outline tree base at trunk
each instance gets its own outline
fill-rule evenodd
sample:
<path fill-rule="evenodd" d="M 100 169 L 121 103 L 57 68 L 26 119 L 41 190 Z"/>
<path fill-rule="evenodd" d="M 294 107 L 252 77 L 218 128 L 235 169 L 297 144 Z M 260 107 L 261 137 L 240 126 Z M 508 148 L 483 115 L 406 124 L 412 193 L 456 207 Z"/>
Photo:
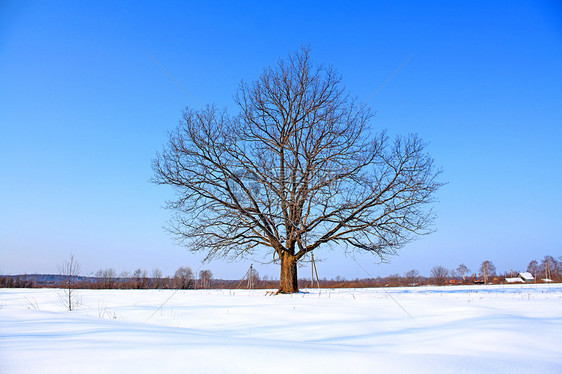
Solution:
<path fill-rule="evenodd" d="M 274 293 L 275 295 L 284 294 L 289 294 L 297 293 L 301 292 L 297 289 L 296 291 L 285 291 L 280 289 Z"/>
<path fill-rule="evenodd" d="M 283 253 L 281 257 L 281 271 L 279 287 L 277 294 L 288 294 L 295 293 L 299 292 L 298 284 L 297 271 L 297 261 L 295 256 L 287 253 Z"/>

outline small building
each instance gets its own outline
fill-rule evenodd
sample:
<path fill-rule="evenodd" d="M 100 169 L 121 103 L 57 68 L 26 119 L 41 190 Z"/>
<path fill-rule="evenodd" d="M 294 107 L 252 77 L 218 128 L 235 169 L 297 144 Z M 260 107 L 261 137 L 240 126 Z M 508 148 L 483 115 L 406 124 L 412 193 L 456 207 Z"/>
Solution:
<path fill-rule="evenodd" d="M 519 273 L 519 277 L 523 279 L 526 282 L 533 282 L 536 280 L 530 272 L 521 272 L 523 273 Z"/>

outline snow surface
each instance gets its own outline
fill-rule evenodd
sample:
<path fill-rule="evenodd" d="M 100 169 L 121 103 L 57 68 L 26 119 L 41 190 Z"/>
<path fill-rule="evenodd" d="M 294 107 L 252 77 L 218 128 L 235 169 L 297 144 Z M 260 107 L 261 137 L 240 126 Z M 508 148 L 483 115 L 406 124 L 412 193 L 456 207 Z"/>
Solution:
<path fill-rule="evenodd" d="M 504 280 L 508 283 L 525 283 L 525 282 L 522 278 L 516 277 L 510 278 L 508 277 Z"/>
<path fill-rule="evenodd" d="M 61 289 L 0 289 L 0 373 L 359 373 L 562 373 L 562 285 L 558 284 L 390 288 L 384 289 L 317 289 L 294 295 L 265 296 L 265 290 L 78 290 L 82 306 L 73 312 L 66 311 L 60 300 Z"/>

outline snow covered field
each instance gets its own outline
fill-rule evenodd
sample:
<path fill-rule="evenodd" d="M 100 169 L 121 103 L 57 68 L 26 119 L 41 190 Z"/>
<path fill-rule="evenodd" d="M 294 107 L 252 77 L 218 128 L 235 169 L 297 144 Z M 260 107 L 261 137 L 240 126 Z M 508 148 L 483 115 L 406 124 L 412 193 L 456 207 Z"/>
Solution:
<path fill-rule="evenodd" d="M 57 289 L 0 289 L 0 373 L 336 373 L 562 373 L 562 284 L 538 285 L 466 286 L 374 289 L 318 290 L 292 295 L 265 296 L 264 290 L 79 290 L 82 306 L 76 311 L 65 311 Z"/>

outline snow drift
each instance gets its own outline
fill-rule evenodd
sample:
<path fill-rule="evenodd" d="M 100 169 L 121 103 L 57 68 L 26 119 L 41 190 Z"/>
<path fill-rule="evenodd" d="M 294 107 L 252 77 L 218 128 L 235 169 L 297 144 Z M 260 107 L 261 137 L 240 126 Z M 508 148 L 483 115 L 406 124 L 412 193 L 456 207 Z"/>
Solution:
<path fill-rule="evenodd" d="M 79 290 L 81 308 L 72 312 L 66 311 L 59 298 L 60 289 L 0 289 L 0 373 L 7 373 L 222 373 L 355 373 L 398 372 L 435 373 L 526 373 L 531 372 L 562 373 L 562 286 L 558 284 L 528 285 L 429 287 L 381 289 L 308 290 L 302 294 L 265 296 L 265 290 Z"/>

